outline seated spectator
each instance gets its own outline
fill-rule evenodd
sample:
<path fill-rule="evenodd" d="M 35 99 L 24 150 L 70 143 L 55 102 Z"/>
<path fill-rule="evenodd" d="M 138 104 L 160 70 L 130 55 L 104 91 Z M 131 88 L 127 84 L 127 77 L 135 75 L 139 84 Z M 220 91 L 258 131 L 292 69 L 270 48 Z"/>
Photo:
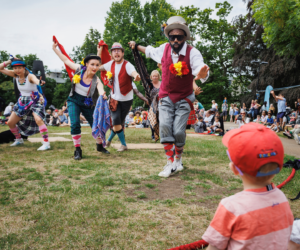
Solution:
<path fill-rule="evenodd" d="M 300 145 L 300 139 L 299 135 L 300 131 L 300 125 L 296 124 L 294 128 L 295 129 L 293 129 L 290 131 L 289 132 L 287 127 L 286 131 L 283 134 L 289 138 L 291 139 L 294 138 L 297 144 Z"/>
<path fill-rule="evenodd" d="M 235 123 L 239 125 L 239 129 L 240 128 L 245 124 L 247 123 L 246 117 L 246 113 L 244 110 L 240 115 L 236 116 Z"/>
<path fill-rule="evenodd" d="M 147 111 L 143 111 L 142 114 L 142 124 L 144 128 L 148 128 L 150 125 L 150 121 L 148 119 L 148 112 Z"/>
<path fill-rule="evenodd" d="M 14 103 L 12 102 L 8 103 L 10 104 L 5 108 L 3 115 L 7 118 L 10 117 L 11 114 L 13 110 Z"/>
<path fill-rule="evenodd" d="M 268 116 L 266 111 L 264 110 L 262 113 L 261 119 L 261 123 L 265 124 L 267 120 Z"/>
<path fill-rule="evenodd" d="M 288 247 L 288 250 L 300 250 L 300 220 L 299 218 L 294 220 L 293 225 L 292 231 Z"/>
<path fill-rule="evenodd" d="M 135 125 L 139 125 L 142 124 L 142 117 L 140 117 L 141 113 L 140 111 L 136 111 L 135 114 L 134 121 Z"/>
<path fill-rule="evenodd" d="M 221 128 L 221 124 L 219 118 L 220 117 L 215 117 L 213 125 L 210 127 L 212 132 L 223 132 L 223 130 Z"/>
<path fill-rule="evenodd" d="M 270 126 L 273 124 L 274 124 L 274 119 L 272 117 L 272 113 L 270 112 L 268 112 L 268 115 L 267 120 L 265 124 L 265 125 Z"/>
<path fill-rule="evenodd" d="M 270 104 L 269 112 L 270 110 L 272 113 L 272 117 L 275 113 L 275 108 L 273 104 Z"/>
<path fill-rule="evenodd" d="M 198 117 L 197 121 L 194 126 L 195 130 L 195 133 L 203 133 L 206 129 L 206 125 L 204 121 L 202 116 L 198 115 Z"/>
<path fill-rule="evenodd" d="M 46 116 L 45 114 L 46 119 L 46 123 L 49 124 L 50 122 L 51 114 L 51 110 L 49 109 L 47 110 L 46 111 Z"/>
<path fill-rule="evenodd" d="M 66 117 L 68 118 L 68 113 L 67 102 L 67 100 L 62 108 L 62 110 Z"/>
<path fill-rule="evenodd" d="M 259 115 L 258 114 L 256 120 L 253 120 L 257 123 L 261 123 L 261 116 Z"/>
<path fill-rule="evenodd" d="M 51 115 L 49 125 L 52 126 L 59 126 L 60 124 L 57 113 L 56 114 L 55 109 L 52 113 L 52 117 Z"/>
<path fill-rule="evenodd" d="M 126 116 L 125 121 L 125 126 L 127 127 L 131 125 L 135 125 L 134 121 L 134 117 L 133 112 L 128 112 L 130 113 Z"/>
<path fill-rule="evenodd" d="M 67 126 L 68 124 L 68 120 L 66 116 L 63 112 L 61 108 L 59 111 L 58 109 L 58 115 L 59 121 L 61 126 Z"/>
<path fill-rule="evenodd" d="M 212 121 L 214 116 L 214 112 L 212 110 L 208 110 L 205 115 L 204 121 L 206 124 L 206 128 L 208 128 L 213 125 Z"/>
<path fill-rule="evenodd" d="M 229 166 L 233 174 L 242 180 L 243 191 L 229 197 L 222 199 L 208 228 L 202 237 L 202 239 L 209 243 L 208 250 L 227 249 L 241 250 L 244 249 L 263 250 L 268 249 L 276 250 L 287 249 L 292 231 L 293 223 L 293 214 L 290 208 L 289 202 L 283 192 L 275 186 L 272 181 L 275 175 L 280 172 L 283 166 L 284 156 L 284 151 L 281 139 L 262 125 L 253 123 L 249 123 L 240 129 L 234 129 L 225 134 L 223 140 L 223 144 L 228 148 L 227 152 L 230 162 Z M 264 157 L 259 157 L 262 153 Z M 280 225 L 280 227 L 274 226 L 275 225 Z"/>

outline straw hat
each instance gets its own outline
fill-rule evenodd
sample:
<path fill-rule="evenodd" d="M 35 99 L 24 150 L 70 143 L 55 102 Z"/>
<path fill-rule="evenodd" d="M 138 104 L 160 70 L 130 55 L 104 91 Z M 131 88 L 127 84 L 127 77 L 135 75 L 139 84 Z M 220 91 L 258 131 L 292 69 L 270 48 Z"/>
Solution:
<path fill-rule="evenodd" d="M 186 32 L 187 40 L 191 40 L 190 31 L 184 18 L 183 18 L 179 16 L 172 16 L 174 17 L 170 17 L 167 22 L 167 26 L 165 27 L 164 32 L 167 38 L 169 38 L 169 32 L 172 30 L 176 29 L 180 29 Z"/>

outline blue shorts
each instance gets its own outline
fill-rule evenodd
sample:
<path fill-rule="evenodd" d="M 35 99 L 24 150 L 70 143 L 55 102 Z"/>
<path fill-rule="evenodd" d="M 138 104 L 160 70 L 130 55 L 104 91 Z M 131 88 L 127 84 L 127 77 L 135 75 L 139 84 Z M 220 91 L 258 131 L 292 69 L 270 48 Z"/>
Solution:
<path fill-rule="evenodd" d="M 277 114 L 277 122 L 281 121 L 280 120 L 281 117 L 282 119 L 285 115 L 285 112 L 281 112 Z"/>

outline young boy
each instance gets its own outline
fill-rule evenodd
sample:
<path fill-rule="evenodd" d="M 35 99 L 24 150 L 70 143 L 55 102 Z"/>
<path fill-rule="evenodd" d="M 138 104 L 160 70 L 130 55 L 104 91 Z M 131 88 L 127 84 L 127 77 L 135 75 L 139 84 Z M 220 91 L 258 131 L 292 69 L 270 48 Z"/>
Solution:
<path fill-rule="evenodd" d="M 283 165 L 284 153 L 283 147 L 280 139 L 274 132 L 262 125 L 254 123 L 244 124 L 240 129 L 232 130 L 226 133 L 222 141 L 224 145 L 228 148 L 227 152 L 230 160 L 229 166 L 233 173 L 242 179 L 244 190 L 234 195 L 221 200 L 214 217 L 202 238 L 209 243 L 208 250 L 226 249 L 231 250 L 249 249 L 276 250 L 287 249 L 292 229 L 293 221 L 293 216 L 287 199 L 283 193 L 272 182 L 274 175 L 280 171 Z"/>
<path fill-rule="evenodd" d="M 272 113 L 270 112 L 268 112 L 268 117 L 266 123 L 267 126 L 271 126 L 274 122 L 273 118 L 272 117 Z"/>
<path fill-rule="evenodd" d="M 142 117 L 140 117 L 141 113 L 140 111 L 136 111 L 135 113 L 134 122 L 137 126 L 138 125 L 142 123 Z"/>
<path fill-rule="evenodd" d="M 221 128 L 221 125 L 218 117 L 215 117 L 215 120 L 212 126 L 210 127 L 212 132 L 223 132 Z"/>
<path fill-rule="evenodd" d="M 195 133 L 203 133 L 205 131 L 204 126 L 206 127 L 206 125 L 203 121 L 203 117 L 199 115 L 198 116 L 198 120 L 196 124 L 195 125 Z"/>

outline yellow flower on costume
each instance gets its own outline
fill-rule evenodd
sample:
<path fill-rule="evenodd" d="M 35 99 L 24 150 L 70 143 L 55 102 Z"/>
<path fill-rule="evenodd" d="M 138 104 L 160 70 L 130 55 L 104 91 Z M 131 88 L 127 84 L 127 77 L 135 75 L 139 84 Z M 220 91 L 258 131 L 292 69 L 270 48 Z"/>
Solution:
<path fill-rule="evenodd" d="M 112 72 L 108 71 L 107 71 L 106 75 L 107 79 L 111 79 L 113 75 Z"/>
<path fill-rule="evenodd" d="M 75 74 L 73 77 L 73 83 L 77 84 L 80 83 L 81 79 L 80 75 Z"/>
<path fill-rule="evenodd" d="M 81 62 L 81 65 L 84 65 L 84 57 Z"/>
<path fill-rule="evenodd" d="M 180 60 L 179 62 L 175 63 L 174 66 L 175 70 L 178 72 L 177 75 L 180 76 L 182 75 L 181 68 L 182 70 L 182 64 Z"/>

